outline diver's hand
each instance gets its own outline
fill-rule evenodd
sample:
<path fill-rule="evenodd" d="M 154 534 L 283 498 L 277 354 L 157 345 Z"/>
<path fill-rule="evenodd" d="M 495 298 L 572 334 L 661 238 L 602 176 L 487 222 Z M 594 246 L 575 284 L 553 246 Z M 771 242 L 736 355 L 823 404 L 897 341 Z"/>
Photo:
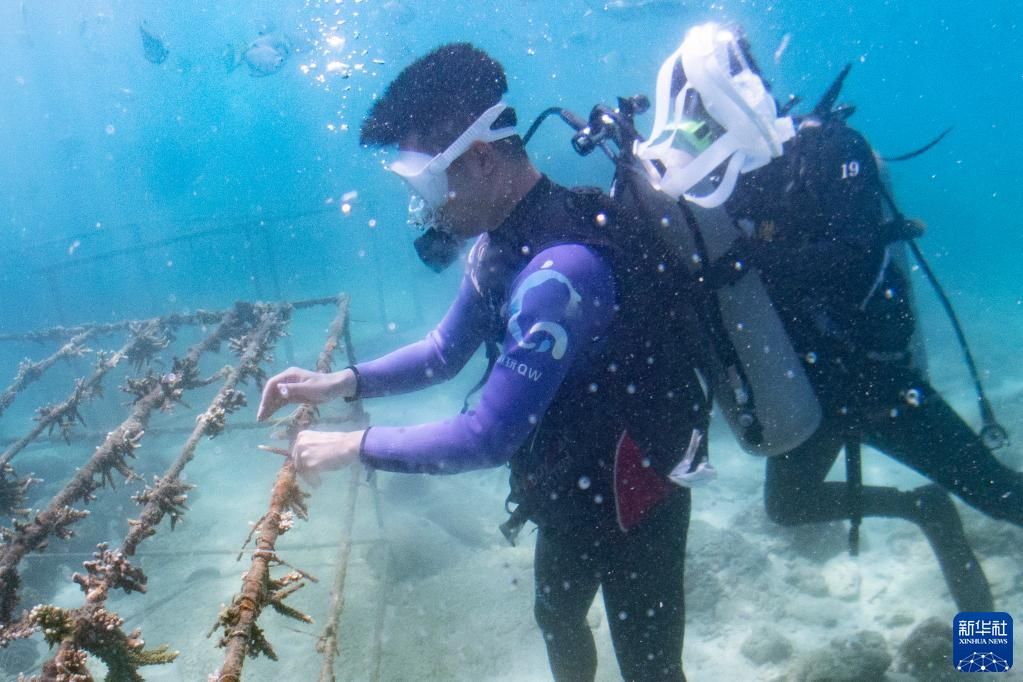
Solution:
<path fill-rule="evenodd" d="M 337 397 L 354 397 L 357 386 L 356 376 L 351 368 L 328 374 L 292 367 L 270 378 L 265 384 L 257 414 L 257 420 L 262 421 L 268 418 L 284 405 L 291 403 L 303 403 L 320 404 Z"/>
<path fill-rule="evenodd" d="M 365 431 L 343 432 L 323 432 L 306 430 L 298 433 L 292 446 L 290 455 L 297 473 L 313 487 L 319 485 L 321 472 L 343 469 L 358 460 Z"/>

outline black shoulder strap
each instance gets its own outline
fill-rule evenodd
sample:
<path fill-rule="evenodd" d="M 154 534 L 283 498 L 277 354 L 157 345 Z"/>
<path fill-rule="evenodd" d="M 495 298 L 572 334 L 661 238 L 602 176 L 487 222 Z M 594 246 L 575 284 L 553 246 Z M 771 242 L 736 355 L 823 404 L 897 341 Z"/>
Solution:
<path fill-rule="evenodd" d="M 475 394 L 481 390 L 488 380 L 493 370 L 500 355 L 500 348 L 497 342 L 491 340 L 485 341 L 485 350 L 487 361 L 487 367 L 481 378 L 465 396 L 461 413 L 464 414 L 468 411 L 470 398 Z"/>

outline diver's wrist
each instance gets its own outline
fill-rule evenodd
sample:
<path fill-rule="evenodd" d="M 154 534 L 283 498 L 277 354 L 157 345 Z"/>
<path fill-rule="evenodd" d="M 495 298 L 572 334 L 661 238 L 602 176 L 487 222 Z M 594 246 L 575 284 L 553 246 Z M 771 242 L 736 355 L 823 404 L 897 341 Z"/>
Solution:
<path fill-rule="evenodd" d="M 331 377 L 333 381 L 330 391 L 332 398 L 336 398 L 353 399 L 357 393 L 358 383 L 357 375 L 351 367 L 332 373 Z"/>

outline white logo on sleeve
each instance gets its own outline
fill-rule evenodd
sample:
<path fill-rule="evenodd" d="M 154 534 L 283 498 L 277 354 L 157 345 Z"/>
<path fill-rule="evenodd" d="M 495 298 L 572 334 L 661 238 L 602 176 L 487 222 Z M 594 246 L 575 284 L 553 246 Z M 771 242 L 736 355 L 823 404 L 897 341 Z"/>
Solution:
<path fill-rule="evenodd" d="M 562 274 L 549 269 L 544 269 L 531 274 L 520 284 L 509 304 L 508 332 L 515 340 L 520 348 L 540 352 L 550 352 L 553 359 L 560 360 L 567 350 L 569 340 L 567 332 L 563 326 L 553 321 L 538 320 L 527 330 L 523 331 L 518 320 L 525 295 L 531 290 L 551 281 L 556 282 L 567 289 L 568 299 L 564 313 L 569 317 L 578 314 L 582 299 L 569 280 Z"/>

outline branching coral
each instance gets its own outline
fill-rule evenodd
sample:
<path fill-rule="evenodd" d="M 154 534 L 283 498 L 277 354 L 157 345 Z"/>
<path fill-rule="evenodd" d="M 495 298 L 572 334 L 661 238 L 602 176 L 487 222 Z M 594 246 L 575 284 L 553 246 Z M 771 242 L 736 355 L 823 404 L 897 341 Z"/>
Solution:
<path fill-rule="evenodd" d="M 132 565 L 122 552 L 109 550 L 107 543 L 100 543 L 93 555 L 94 559 L 83 563 L 87 575 L 76 573 L 72 577 L 73 582 L 79 585 L 86 594 L 86 602 L 91 603 L 103 602 L 107 597 L 110 589 L 121 589 L 126 593 L 146 591 L 147 578 L 141 569 Z"/>
<path fill-rule="evenodd" d="M 49 605 L 36 606 L 28 615 L 28 622 L 42 632 L 45 640 L 52 646 L 59 646 L 58 653 L 43 669 L 43 680 L 62 679 L 71 680 L 90 679 L 85 662 L 87 653 L 94 655 L 108 667 L 107 681 L 143 682 L 138 667 L 172 662 L 178 654 L 164 645 L 147 650 L 138 630 L 125 634 L 121 628 L 124 620 L 99 604 L 88 604 L 72 611 Z M 88 677 L 70 677 L 83 674 Z"/>
<path fill-rule="evenodd" d="M 26 495 L 29 488 L 40 481 L 30 475 L 20 479 L 9 464 L 5 464 L 0 467 L 0 514 L 25 517 L 29 512 L 24 506 Z"/>
<path fill-rule="evenodd" d="M 148 366 L 157 356 L 160 352 L 170 345 L 172 337 L 168 329 L 158 321 L 130 322 L 129 329 L 134 341 L 127 354 L 127 358 L 135 372 L 139 372 L 144 366 Z"/>
<path fill-rule="evenodd" d="M 17 394 L 26 387 L 37 380 L 50 368 L 62 359 L 82 356 L 92 351 L 83 344 L 92 335 L 93 331 L 85 331 L 71 339 L 58 350 L 45 359 L 35 362 L 29 359 L 25 359 L 19 364 L 16 376 L 11 385 L 0 394 L 0 416 L 12 404 Z"/>

